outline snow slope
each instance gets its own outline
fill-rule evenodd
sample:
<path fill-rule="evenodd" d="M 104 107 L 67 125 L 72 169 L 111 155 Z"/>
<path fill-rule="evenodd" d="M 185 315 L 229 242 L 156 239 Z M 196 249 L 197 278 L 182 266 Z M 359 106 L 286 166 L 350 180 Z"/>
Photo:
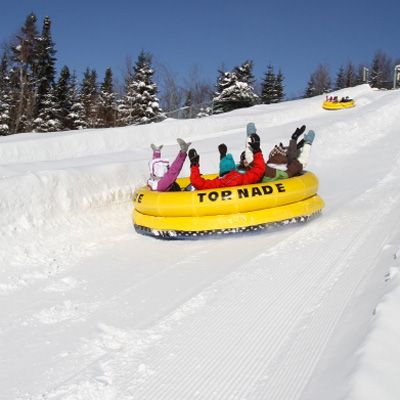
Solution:
<path fill-rule="evenodd" d="M 365 85 L 337 92 L 355 98 L 357 105 L 354 109 L 330 112 L 321 109 L 322 97 L 254 107 L 198 120 L 170 121 L 144 126 L 50 134 L 23 134 L 0 138 L 0 399 L 64 399 L 68 400 L 189 399 L 370 400 L 400 398 L 398 367 L 400 359 L 398 310 L 400 303 L 400 134 L 400 91 L 377 91 Z M 294 129 L 304 123 L 317 134 L 308 168 L 317 174 L 326 205 L 320 217 L 306 224 L 291 225 L 259 234 L 190 241 L 162 241 L 137 235 L 132 228 L 132 192 L 146 181 L 150 143 L 164 144 L 163 155 L 172 159 L 177 151 L 176 137 L 188 138 L 199 153 L 203 173 L 216 171 L 218 164 L 217 145 L 224 141 L 237 159 L 243 147 L 245 125 L 250 121 L 256 122 L 265 154 L 279 141 L 287 141 Z M 182 175 L 190 173 L 186 162 Z"/>

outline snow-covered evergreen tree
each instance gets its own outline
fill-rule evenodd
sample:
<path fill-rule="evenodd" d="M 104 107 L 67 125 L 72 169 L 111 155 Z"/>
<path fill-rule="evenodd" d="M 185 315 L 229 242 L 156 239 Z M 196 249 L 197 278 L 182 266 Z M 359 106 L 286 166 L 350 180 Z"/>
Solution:
<path fill-rule="evenodd" d="M 143 124 L 153 122 L 157 122 L 166 118 L 161 109 L 157 96 L 157 86 L 153 81 L 154 72 L 151 66 L 151 55 L 147 54 L 142 51 L 139 55 L 132 74 L 128 77 L 126 85 L 126 94 L 123 99 L 122 104 L 119 109 L 123 125 L 138 124 Z"/>
<path fill-rule="evenodd" d="M 38 57 L 37 53 L 38 33 L 36 25 L 37 18 L 33 12 L 27 16 L 25 23 L 16 38 L 16 43 L 14 43 L 11 49 L 13 54 L 13 65 L 10 71 L 10 76 L 12 100 L 11 116 L 12 122 L 12 133 L 31 131 L 36 110 L 36 99 L 35 95 L 36 89 L 36 83 L 35 78 L 37 73 Z"/>
<path fill-rule="evenodd" d="M 212 115 L 212 111 L 211 107 L 201 107 L 199 111 L 196 116 L 196 118 L 201 118 L 206 117 Z"/>
<path fill-rule="evenodd" d="M 275 75 L 273 71 L 273 65 L 269 64 L 266 71 L 264 79 L 262 83 L 261 94 L 261 102 L 264 104 L 269 104 L 273 103 L 273 100 L 275 96 L 275 83 L 276 79 Z"/>
<path fill-rule="evenodd" d="M 60 130 L 70 130 L 74 128 L 69 117 L 71 110 L 72 106 L 71 89 L 71 75 L 68 67 L 64 65 L 61 70 L 60 75 L 57 82 L 55 86 L 55 93 L 56 101 L 58 105 L 59 109 L 58 118 L 60 122 Z"/>
<path fill-rule="evenodd" d="M 71 107 L 69 112 L 66 118 L 68 122 L 68 127 L 73 130 L 80 129 L 84 129 L 88 127 L 84 118 L 85 112 L 84 107 L 81 101 L 81 98 L 78 87 L 78 81 L 75 73 L 73 73 L 70 80 L 69 94 L 68 96 L 71 103 Z"/>
<path fill-rule="evenodd" d="M 246 83 L 251 86 L 254 84 L 253 66 L 253 62 L 250 60 L 246 60 L 242 65 L 235 67 L 233 71 L 236 75 L 239 82 L 243 82 Z"/>
<path fill-rule="evenodd" d="M 0 69 L 0 135 L 4 136 L 10 134 L 10 126 L 11 122 L 10 117 L 11 99 L 10 92 L 10 81 L 8 73 L 8 59 L 5 52 L 1 58 Z"/>
<path fill-rule="evenodd" d="M 98 97 L 97 78 L 97 74 L 95 70 L 91 70 L 87 68 L 84 74 L 81 90 L 81 102 L 83 106 L 84 112 L 84 119 L 86 124 L 88 128 L 93 128 L 97 126 L 97 105 Z"/>
<path fill-rule="evenodd" d="M 55 81 L 55 64 L 56 60 L 55 56 L 56 52 L 51 35 L 51 21 L 49 17 L 45 17 L 43 24 L 41 37 L 37 38 L 37 70 L 35 74 L 35 78 L 37 82 L 36 98 L 37 112 L 40 113 L 43 107 L 47 109 L 50 96 L 47 95 L 53 90 L 53 88 Z"/>
<path fill-rule="evenodd" d="M 116 122 L 116 111 L 117 107 L 116 100 L 116 94 L 114 93 L 113 84 L 112 72 L 111 68 L 107 68 L 105 74 L 104 80 L 101 86 L 99 95 L 98 112 L 98 118 L 97 127 L 111 127 L 115 126 Z"/>
<path fill-rule="evenodd" d="M 283 101 L 285 96 L 284 89 L 284 83 L 283 85 L 284 78 L 281 70 L 280 68 L 276 77 L 275 84 L 275 97 L 273 102 L 276 103 L 282 102 Z"/>
<path fill-rule="evenodd" d="M 55 132 L 61 130 L 62 126 L 61 122 L 59 118 L 60 112 L 60 108 L 57 99 L 55 91 L 55 87 L 51 87 L 48 91 L 42 98 L 42 104 L 38 116 L 34 121 L 34 131 L 39 132 Z"/>
<path fill-rule="evenodd" d="M 257 102 L 258 96 L 255 94 L 254 89 L 248 82 L 252 82 L 252 76 L 251 69 L 252 65 L 247 62 L 240 67 L 236 67 L 232 72 L 227 72 L 219 71 L 219 75 L 217 85 L 217 91 L 214 96 L 213 101 L 213 112 L 218 113 L 230 111 L 234 109 L 252 106 Z M 235 71 L 240 71 L 239 74 L 241 81 Z"/>

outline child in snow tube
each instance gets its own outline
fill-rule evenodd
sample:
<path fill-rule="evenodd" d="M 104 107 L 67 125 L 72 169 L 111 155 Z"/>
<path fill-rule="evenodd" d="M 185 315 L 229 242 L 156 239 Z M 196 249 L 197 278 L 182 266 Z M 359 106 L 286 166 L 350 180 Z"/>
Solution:
<path fill-rule="evenodd" d="M 147 182 L 147 185 L 150 190 L 163 192 L 170 191 L 177 191 L 182 190 L 176 180 L 182 168 L 187 156 L 187 151 L 191 143 L 190 142 L 186 142 L 182 139 L 178 138 L 177 141 L 180 147 L 180 151 L 171 165 L 169 164 L 169 160 L 161 158 L 161 150 L 163 145 L 157 146 L 151 143 L 151 148 L 153 151 L 153 155 L 152 160 L 149 161 L 149 170 L 150 176 Z"/>

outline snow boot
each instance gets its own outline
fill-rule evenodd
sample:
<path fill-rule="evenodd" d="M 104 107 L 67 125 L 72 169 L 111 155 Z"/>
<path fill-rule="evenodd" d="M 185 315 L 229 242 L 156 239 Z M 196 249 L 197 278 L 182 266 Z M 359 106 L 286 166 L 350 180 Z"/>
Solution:
<path fill-rule="evenodd" d="M 315 137 L 315 132 L 313 130 L 309 130 L 307 134 L 305 135 L 304 140 L 305 144 L 310 144 L 310 146 L 313 142 Z"/>
<path fill-rule="evenodd" d="M 180 138 L 178 138 L 176 139 L 180 147 L 180 150 L 185 153 L 187 152 L 189 147 L 191 144 L 191 142 L 186 142 L 182 139 Z"/>
<path fill-rule="evenodd" d="M 301 139 L 301 141 L 297 143 L 297 148 L 300 149 L 301 149 L 306 142 L 306 139 L 310 145 L 313 141 L 315 137 L 315 132 L 311 130 L 305 135 L 305 138 Z"/>

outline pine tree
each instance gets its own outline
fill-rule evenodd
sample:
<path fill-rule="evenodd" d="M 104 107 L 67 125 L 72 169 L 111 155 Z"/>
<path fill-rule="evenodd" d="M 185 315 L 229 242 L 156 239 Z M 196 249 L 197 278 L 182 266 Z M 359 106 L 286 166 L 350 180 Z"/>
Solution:
<path fill-rule="evenodd" d="M 118 99 L 118 115 L 117 122 L 118 126 L 125 126 L 134 124 L 134 98 L 133 94 L 131 90 L 131 86 L 133 81 L 133 71 L 129 71 L 127 77 L 125 81 L 125 89 L 124 87 L 125 94 L 122 99 Z"/>
<path fill-rule="evenodd" d="M 37 38 L 37 55 L 38 61 L 36 75 L 35 77 L 37 81 L 37 96 L 36 100 L 37 104 L 37 111 L 39 114 L 43 107 L 48 107 L 49 96 L 48 95 L 52 90 L 54 94 L 53 88 L 55 81 L 55 66 L 56 58 L 54 57 L 56 53 L 50 31 L 51 27 L 51 21 L 49 17 L 45 17 L 43 25 L 41 37 Z"/>
<path fill-rule="evenodd" d="M 121 117 L 124 125 L 137 124 L 144 124 L 152 122 L 157 122 L 166 118 L 161 109 L 157 96 L 157 86 L 153 81 L 154 72 L 151 66 L 151 55 L 147 54 L 142 51 L 139 55 L 136 63 L 133 69 L 133 73 L 128 79 L 126 86 L 126 94 L 123 99 L 122 107 L 120 107 Z"/>
<path fill-rule="evenodd" d="M 335 89 L 337 90 L 342 89 L 346 87 L 346 78 L 344 68 L 342 65 L 339 68 L 339 70 L 336 78 Z"/>
<path fill-rule="evenodd" d="M 10 116 L 11 101 L 10 90 L 10 79 L 8 73 L 8 59 L 6 53 L 4 53 L 1 60 L 0 69 L 0 136 L 2 136 L 10 134 L 10 127 L 11 123 Z"/>
<path fill-rule="evenodd" d="M 14 64 L 10 72 L 12 98 L 11 119 L 13 123 L 11 130 L 15 133 L 30 131 L 32 127 L 36 109 L 36 100 L 35 96 L 36 88 L 36 81 L 38 61 L 37 54 L 37 43 L 38 33 L 36 25 L 37 20 L 35 14 L 31 13 L 26 19 L 25 23 L 16 38 L 16 43 L 12 48 Z"/>
<path fill-rule="evenodd" d="M 309 98 L 313 97 L 317 95 L 315 87 L 315 84 L 313 76 L 311 76 L 307 84 L 307 86 L 305 91 L 304 98 Z"/>
<path fill-rule="evenodd" d="M 380 88 L 385 87 L 385 83 L 391 85 L 392 83 L 392 70 L 393 72 L 392 65 L 393 63 L 387 55 L 381 51 L 377 51 L 374 56 L 372 63 L 370 78 L 371 86 L 372 87 Z"/>
<path fill-rule="evenodd" d="M 276 103 L 282 102 L 283 101 L 285 96 L 284 91 L 284 87 L 283 82 L 284 78 L 281 70 L 280 68 L 276 77 L 275 84 L 275 97 L 273 102 Z"/>
<path fill-rule="evenodd" d="M 381 60 L 380 53 L 376 53 L 372 62 L 371 75 L 371 87 L 375 87 L 377 88 L 381 87 L 383 81 L 382 77 L 383 73 L 381 66 Z"/>
<path fill-rule="evenodd" d="M 105 73 L 105 77 L 100 89 L 99 97 L 98 112 L 98 120 L 97 127 L 111 127 L 115 126 L 116 122 L 116 96 L 113 87 L 112 72 L 111 68 L 107 68 Z"/>
<path fill-rule="evenodd" d="M 192 91 L 190 90 L 188 90 L 186 94 L 186 96 L 184 104 L 184 117 L 187 119 L 192 117 L 192 107 L 193 103 L 192 96 Z"/>
<path fill-rule="evenodd" d="M 97 103 L 98 97 L 97 78 L 97 74 L 95 70 L 91 70 L 87 68 L 84 74 L 81 90 L 81 102 L 83 107 L 84 113 L 84 120 L 88 128 L 93 128 L 97 126 Z"/>
<path fill-rule="evenodd" d="M 346 87 L 352 87 L 356 86 L 357 82 L 357 78 L 354 66 L 351 62 L 349 62 L 346 68 L 345 77 L 346 75 Z"/>
<path fill-rule="evenodd" d="M 240 67 L 236 67 L 232 72 L 227 72 L 219 71 L 219 75 L 217 85 L 217 91 L 214 95 L 213 102 L 213 113 L 218 113 L 230 111 L 239 108 L 248 107 L 256 104 L 258 97 L 255 93 L 253 88 L 249 82 L 253 80 L 251 71 L 252 65 L 247 62 Z M 239 76 L 238 78 L 237 71 L 239 71 Z"/>
<path fill-rule="evenodd" d="M 55 86 L 55 95 L 57 104 L 59 109 L 58 118 L 60 122 L 60 130 L 69 130 L 73 129 L 69 116 L 72 107 L 71 90 L 71 75 L 68 67 L 64 65 L 61 70 L 59 78 Z"/>
<path fill-rule="evenodd" d="M 264 104 L 270 104 L 272 103 L 274 98 L 275 84 L 276 79 L 275 75 L 273 71 L 273 67 L 270 63 L 267 68 L 267 72 L 265 73 L 265 77 L 262 84 L 261 93 L 261 102 Z"/>
<path fill-rule="evenodd" d="M 249 60 L 247 60 L 240 66 L 235 67 L 233 72 L 235 73 L 239 82 L 247 83 L 249 85 L 253 85 L 254 83 L 254 76 L 252 71 L 253 69 L 253 61 Z"/>
<path fill-rule="evenodd" d="M 82 129 L 87 128 L 87 124 L 84 118 L 85 116 L 85 110 L 83 105 L 81 101 L 81 97 L 79 92 L 77 78 L 74 72 L 71 77 L 70 82 L 69 93 L 68 97 L 69 97 L 71 103 L 71 107 L 67 115 L 68 127 L 73 130 Z"/>
<path fill-rule="evenodd" d="M 308 83 L 305 93 L 305 97 L 311 97 L 325 93 L 331 92 L 331 82 L 329 73 L 328 69 L 326 65 L 320 64 L 317 68 L 315 72 L 313 72 Z"/>
<path fill-rule="evenodd" d="M 41 108 L 39 112 L 38 116 L 34 121 L 34 132 L 55 132 L 61 130 L 62 126 L 60 119 L 59 121 L 60 109 L 58 102 L 57 104 L 56 89 L 52 86 L 45 95 L 43 95 Z"/>

